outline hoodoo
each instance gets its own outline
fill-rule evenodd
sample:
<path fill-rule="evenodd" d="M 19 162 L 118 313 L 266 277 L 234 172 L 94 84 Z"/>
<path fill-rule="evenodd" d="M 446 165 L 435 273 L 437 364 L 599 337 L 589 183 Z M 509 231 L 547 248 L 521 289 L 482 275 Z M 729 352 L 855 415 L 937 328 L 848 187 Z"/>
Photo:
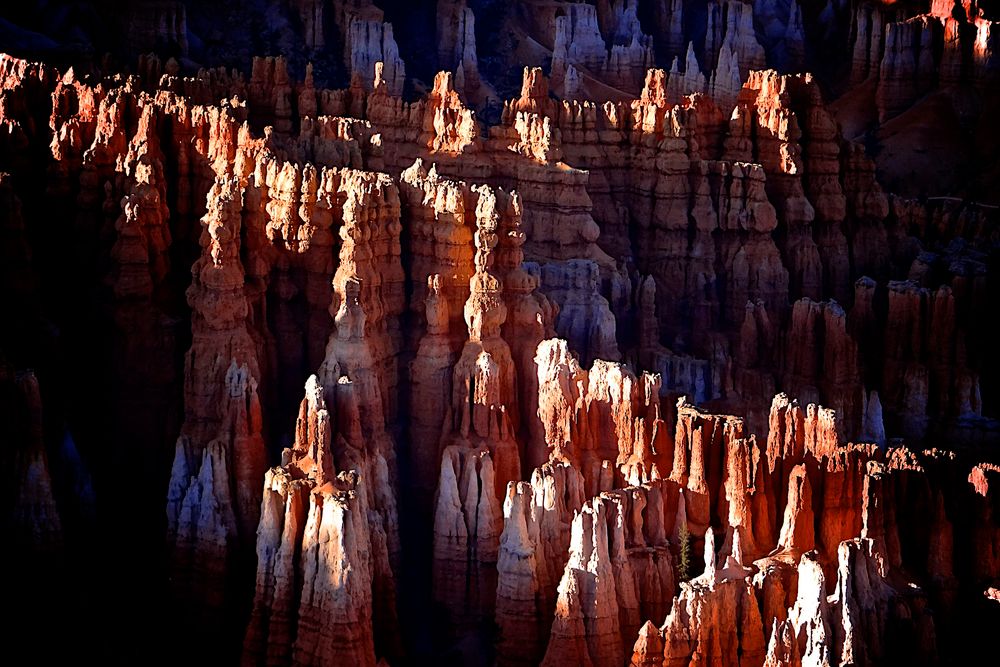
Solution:
<path fill-rule="evenodd" d="M 642 667 L 991 664 L 1000 614 L 1000 352 L 991 324 L 1000 291 L 1000 6 L 994 0 L 707 0 L 323 1 L 29 0 L 0 8 L 0 449 L 14 617 L 5 649 L 17 662 L 210 663 L 251 666 L 444 665 Z"/>

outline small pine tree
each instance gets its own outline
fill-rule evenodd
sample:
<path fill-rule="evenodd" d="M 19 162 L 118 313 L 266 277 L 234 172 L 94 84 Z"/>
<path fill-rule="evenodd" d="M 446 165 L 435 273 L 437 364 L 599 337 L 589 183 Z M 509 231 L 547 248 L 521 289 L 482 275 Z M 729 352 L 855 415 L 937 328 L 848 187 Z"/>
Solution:
<path fill-rule="evenodd" d="M 684 582 L 691 580 L 691 540 L 686 521 L 682 521 L 678 531 L 679 543 L 679 554 L 678 573 L 681 581 Z"/>

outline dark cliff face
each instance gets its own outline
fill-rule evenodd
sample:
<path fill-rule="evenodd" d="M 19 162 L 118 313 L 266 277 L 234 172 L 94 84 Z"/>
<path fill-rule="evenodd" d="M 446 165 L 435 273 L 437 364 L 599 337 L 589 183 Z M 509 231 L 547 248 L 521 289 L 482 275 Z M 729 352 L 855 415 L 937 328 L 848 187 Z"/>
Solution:
<path fill-rule="evenodd" d="M 29 3 L 0 10 L 0 151 L 0 430 L 4 529 L 13 547 L 12 586 L 24 608 L 13 630 L 36 661 L 88 654 L 111 662 L 185 659 L 266 664 L 649 664 L 947 663 L 978 659 L 1000 611 L 1000 527 L 997 522 L 998 358 L 991 336 L 997 277 L 996 129 L 990 123 L 998 77 L 996 3 L 846 3 L 835 8 L 744 2 L 387 3 L 294 1 L 275 3 Z"/>

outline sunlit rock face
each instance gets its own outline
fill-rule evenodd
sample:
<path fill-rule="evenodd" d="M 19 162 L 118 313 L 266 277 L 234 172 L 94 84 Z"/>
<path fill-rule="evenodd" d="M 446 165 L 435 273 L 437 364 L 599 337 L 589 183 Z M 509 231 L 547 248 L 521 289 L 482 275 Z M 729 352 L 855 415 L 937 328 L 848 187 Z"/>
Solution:
<path fill-rule="evenodd" d="M 1000 6 L 986 0 L 807 2 L 637 0 L 398 3 L 384 0 L 204 3 L 138 1 L 119 13 L 84 1 L 61 13 L 32 2 L 1 12 L 0 146 L 0 444 L 15 599 L 25 606 L 11 630 L 43 663 L 71 655 L 155 659 L 251 665 L 460 664 L 612 666 L 990 664 L 990 633 L 1000 626 L 1000 355 L 991 336 L 997 289 Z"/>

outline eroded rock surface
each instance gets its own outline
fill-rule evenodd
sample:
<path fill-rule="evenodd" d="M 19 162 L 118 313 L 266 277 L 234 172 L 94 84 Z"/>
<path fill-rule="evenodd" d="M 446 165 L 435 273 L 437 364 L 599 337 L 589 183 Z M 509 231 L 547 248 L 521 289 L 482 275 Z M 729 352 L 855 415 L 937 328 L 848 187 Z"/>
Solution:
<path fill-rule="evenodd" d="M 431 8 L 298 0 L 266 4 L 274 56 L 252 59 L 243 39 L 202 35 L 205 7 L 175 2 L 139 3 L 124 16 L 126 51 L 146 50 L 131 75 L 108 59 L 64 69 L 0 55 L 0 286 L 10 323 L 0 331 L 0 406 L 4 407 L 5 525 L 24 554 L 74 554 L 97 512 L 103 537 L 139 525 L 147 543 L 163 543 L 155 516 L 166 516 L 164 562 L 152 575 L 174 594 L 167 615 L 185 619 L 175 651 L 200 642 L 246 665 L 394 664 L 403 660 L 524 665 L 689 665 L 930 664 L 977 661 L 1000 611 L 1000 532 L 997 496 L 997 350 L 992 341 L 998 212 L 990 190 L 996 148 L 997 7 L 986 1 L 804 3 L 599 0 L 595 3 L 440 1 Z M 253 18 L 258 8 L 226 8 L 229 21 Z M 227 63 L 238 51 L 245 70 L 196 66 Z M 17 43 L 38 43 L 11 21 Z M 437 37 L 421 50 L 420 30 Z"/>

